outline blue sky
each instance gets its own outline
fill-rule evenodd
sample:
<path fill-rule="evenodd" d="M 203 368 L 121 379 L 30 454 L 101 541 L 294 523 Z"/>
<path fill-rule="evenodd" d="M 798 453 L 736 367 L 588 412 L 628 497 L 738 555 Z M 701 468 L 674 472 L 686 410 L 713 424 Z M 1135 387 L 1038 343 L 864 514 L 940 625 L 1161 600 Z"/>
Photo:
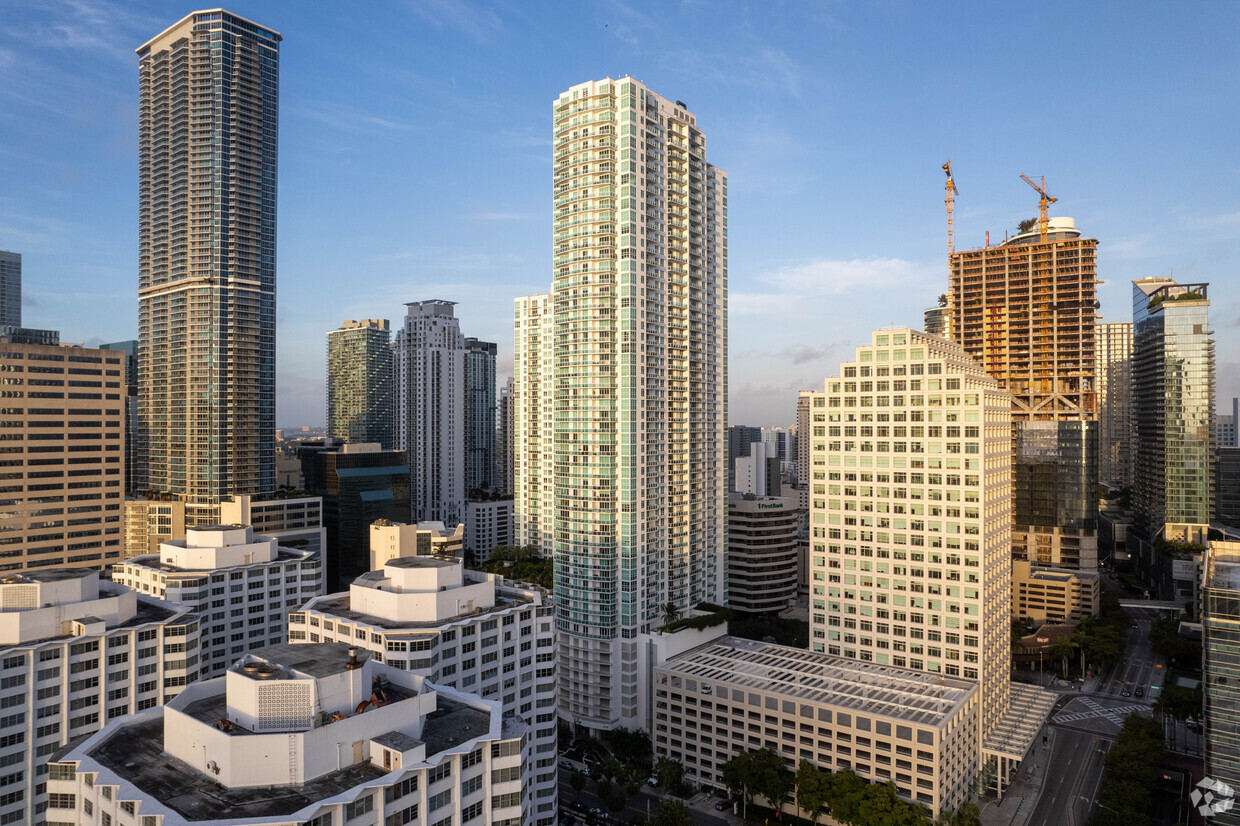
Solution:
<path fill-rule="evenodd" d="M 630 74 L 666 97 L 685 101 L 707 135 L 709 159 L 730 173 L 730 420 L 753 425 L 793 424 L 797 389 L 816 387 L 878 326 L 921 324 L 921 313 L 947 285 L 942 163 L 951 157 L 960 191 L 955 220 L 957 249 L 998 240 L 1037 211 L 1037 196 L 1018 175 L 1046 176 L 1055 215 L 1074 217 L 1085 233 L 1099 239 L 1102 313 L 1109 322 L 1131 319 L 1130 279 L 1156 274 L 1211 283 L 1221 400 L 1240 393 L 1240 95 L 1240 3 L 1130 3 L 715 2 L 271 2 L 239 0 L 227 8 L 282 32 L 279 192 L 278 425 L 323 423 L 325 333 L 347 318 L 400 318 L 408 300 L 455 299 L 464 333 L 500 342 L 502 371 L 510 371 L 512 297 L 548 290 L 551 272 L 551 104 L 558 93 L 581 80 Z M 65 340 L 106 341 L 136 337 L 137 46 L 194 9 L 185 4 L 96 0 L 0 1 L 0 247 L 24 253 L 25 324 L 62 330 Z"/>

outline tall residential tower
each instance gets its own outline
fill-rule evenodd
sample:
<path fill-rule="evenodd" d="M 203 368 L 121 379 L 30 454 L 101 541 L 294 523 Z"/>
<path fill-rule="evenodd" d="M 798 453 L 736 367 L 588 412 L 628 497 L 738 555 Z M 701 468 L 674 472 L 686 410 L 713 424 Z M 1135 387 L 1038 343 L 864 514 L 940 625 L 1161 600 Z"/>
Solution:
<path fill-rule="evenodd" d="M 1053 218 L 1044 237 L 1036 227 L 994 247 L 955 252 L 951 257 L 950 330 L 953 338 L 1012 394 L 1013 507 L 1013 556 L 1041 565 L 1089 569 L 1097 566 L 1097 533 L 1098 429 L 1095 378 L 1096 270 L 1097 240 L 1082 237 L 1072 218 Z"/>
<path fill-rule="evenodd" d="M 1100 429 L 1099 444 L 1099 482 L 1123 487 L 1132 484 L 1132 413 L 1131 398 L 1133 325 L 1129 322 L 1097 324 L 1097 379 Z"/>
<path fill-rule="evenodd" d="M 0 249 L 0 325 L 16 327 L 21 328 L 22 272 L 22 257 L 20 253 Z"/>
<path fill-rule="evenodd" d="M 496 366 L 497 344 L 466 337 L 464 367 L 465 427 L 465 489 L 468 496 L 474 490 L 496 491 L 499 485 L 495 477 L 496 471 Z"/>
<path fill-rule="evenodd" d="M 327 415 L 328 435 L 352 443 L 376 443 L 384 450 L 393 450 L 394 439 L 392 351 L 390 345 L 389 322 L 385 319 L 366 319 L 358 321 L 349 320 L 327 334 Z"/>
<path fill-rule="evenodd" d="M 213 519 L 214 506 L 225 496 L 274 490 L 276 223 L 279 33 L 219 9 L 192 13 L 139 48 L 139 377 L 143 422 L 148 442 L 148 485 L 155 490 L 186 496 L 190 523 Z"/>
<path fill-rule="evenodd" d="M 554 101 L 554 277 L 549 298 L 518 299 L 517 410 L 517 498 L 518 542 L 536 539 L 555 556 L 557 620 L 561 643 L 561 717 L 593 730 L 644 726 L 640 704 L 649 687 L 639 684 L 640 635 L 661 627 L 668 603 L 681 610 L 724 599 L 726 529 L 727 175 L 706 161 L 706 140 L 684 103 L 663 98 L 630 77 L 581 83 Z M 549 401 L 550 421 L 539 418 Z"/>

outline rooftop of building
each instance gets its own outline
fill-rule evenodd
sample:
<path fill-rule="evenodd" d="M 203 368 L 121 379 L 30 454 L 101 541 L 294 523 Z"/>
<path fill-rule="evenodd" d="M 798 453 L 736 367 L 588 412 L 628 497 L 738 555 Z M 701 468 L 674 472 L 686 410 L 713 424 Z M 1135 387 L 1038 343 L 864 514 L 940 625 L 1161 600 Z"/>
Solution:
<path fill-rule="evenodd" d="M 386 561 L 383 565 L 398 568 L 417 569 L 415 568 L 452 568 L 463 564 L 459 558 L 446 558 L 434 556 L 412 556 L 410 557 L 399 557 Z M 381 571 L 372 571 L 362 575 L 358 579 L 370 578 L 383 579 Z"/>
<path fill-rule="evenodd" d="M 98 572 L 92 569 L 60 569 L 30 570 L 19 572 L 7 573 L 0 577 L 0 585 L 45 583 L 65 581 L 75 579 L 82 579 L 92 575 L 97 575 Z"/>
<path fill-rule="evenodd" d="M 108 632 L 147 625 L 147 624 L 167 622 L 189 611 L 188 607 L 155 601 L 138 594 L 137 610 L 134 616 L 123 622 L 108 628 Z M 0 652 L 46 644 L 53 641 L 75 639 L 75 634 L 61 634 L 54 636 L 44 637 L 0 647 Z M 82 617 L 78 621 L 87 623 L 98 619 L 91 617 Z M 102 597 L 115 596 L 115 592 L 101 593 Z"/>
<path fill-rule="evenodd" d="M 1009 703 L 1007 709 L 983 744 L 983 755 L 999 754 L 1019 760 L 1024 758 L 1038 732 L 1048 717 L 1059 695 L 1037 686 L 1013 682 L 1009 684 Z"/>
<path fill-rule="evenodd" d="M 438 621 L 403 621 L 384 618 L 352 610 L 350 595 L 346 593 L 333 594 L 317 598 L 307 605 L 304 610 L 334 616 L 340 619 L 366 624 L 377 628 L 397 630 L 404 629 L 414 630 L 427 629 L 434 629 L 450 623 L 487 614 L 500 612 L 524 605 L 533 605 L 533 599 L 521 596 L 517 591 L 506 589 L 503 594 L 497 588 L 494 606 L 480 608 Z"/>
<path fill-rule="evenodd" d="M 1072 570 L 1038 567 L 1031 567 L 1029 579 L 1046 582 L 1069 582 L 1074 579 L 1086 582 L 1100 581 L 1100 575 L 1096 571 Z"/>
<path fill-rule="evenodd" d="M 119 730 L 87 753 L 106 769 L 135 786 L 145 795 L 156 800 L 189 820 L 207 822 L 240 818 L 274 818 L 293 814 L 322 800 L 333 797 L 362 784 L 374 782 L 387 773 L 366 761 L 324 775 L 297 786 L 238 788 L 225 788 L 213 777 L 164 752 L 163 714 L 161 710 Z M 123 800 L 126 793 L 122 790 L 119 795 Z"/>
<path fill-rule="evenodd" d="M 216 569 L 192 568 L 186 568 L 161 562 L 160 554 L 146 554 L 120 560 L 117 565 L 133 565 L 169 573 L 182 573 L 191 575 L 206 576 Z M 249 563 L 245 565 L 227 566 L 218 570 L 234 567 L 247 567 L 251 565 L 260 567 L 276 563 L 292 561 L 304 559 L 318 554 L 314 551 L 301 550 L 277 546 L 274 560 Z"/>
<path fill-rule="evenodd" d="M 978 688 L 974 681 L 835 656 L 813 651 L 728 636 L 667 661 L 661 668 L 687 677 L 781 694 L 791 699 L 806 700 L 928 726 L 942 726 Z"/>
<path fill-rule="evenodd" d="M 254 658 L 277 665 L 287 670 L 316 678 L 331 676 L 353 668 L 370 658 L 370 652 L 341 642 L 331 642 L 311 645 L 283 643 L 275 644 L 252 650 L 248 654 L 247 659 Z M 231 669 L 244 673 L 241 665 Z"/>

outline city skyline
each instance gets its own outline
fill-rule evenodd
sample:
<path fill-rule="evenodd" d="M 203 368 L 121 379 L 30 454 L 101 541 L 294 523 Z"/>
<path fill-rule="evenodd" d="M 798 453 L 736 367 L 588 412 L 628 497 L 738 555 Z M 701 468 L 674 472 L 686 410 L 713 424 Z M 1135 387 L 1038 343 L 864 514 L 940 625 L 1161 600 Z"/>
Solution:
<path fill-rule="evenodd" d="M 861 334 L 886 323 L 920 326 L 920 312 L 947 288 L 940 164 L 951 156 L 958 185 L 955 244 L 959 250 L 997 242 L 1037 209 L 1018 173 L 1046 174 L 1055 216 L 1073 217 L 1098 240 L 1103 320 L 1128 321 L 1127 282 L 1150 274 L 1223 284 L 1234 267 L 1231 171 L 1198 163 L 1201 157 L 1224 157 L 1234 109 L 1217 106 L 1237 59 L 1223 48 L 1240 16 L 1225 6 L 1209 21 L 1155 6 L 1115 20 L 1098 10 L 1073 10 L 1073 27 L 1049 13 L 1018 27 L 968 14 L 911 8 L 802 10 L 767 16 L 736 3 L 704 23 L 701 42 L 684 42 L 676 24 L 701 15 L 694 5 L 658 11 L 607 3 L 543 24 L 514 11 L 452 2 L 380 11 L 360 22 L 340 11 L 246 2 L 229 10 L 275 28 L 297 45 L 283 50 L 282 189 L 277 425 L 324 411 L 323 334 L 343 317 L 391 318 L 399 304 L 433 294 L 457 301 L 469 332 L 499 343 L 499 384 L 511 370 L 511 299 L 543 289 L 551 268 L 545 183 L 552 160 L 547 114 L 556 92 L 583 77 L 631 74 L 656 88 L 677 89 L 695 113 L 712 124 L 712 156 L 726 158 L 733 183 L 731 421 L 760 425 L 791 423 L 798 389 L 815 387 Z M 135 336 L 137 165 L 134 48 L 190 10 L 102 4 L 86 9 L 54 4 L 16 8 L 0 61 L 13 80 L 3 93 L 13 126 L 0 158 L 11 191 L 0 203 L 0 247 L 24 253 L 28 325 L 64 329 L 66 340 L 111 341 Z M 1220 292 L 1216 306 L 1219 394 L 1226 399 L 1240 390 L 1235 317 L 1240 302 Z M 516 78 L 513 60 L 560 36 L 591 44 L 581 56 L 535 57 Z M 1038 108 L 1076 118 L 1071 139 L 1048 132 Z M 326 302 L 342 272 L 358 273 L 344 302 Z M 1022 92 L 1021 116 L 990 101 L 1014 89 Z M 1076 96 L 1038 79 L 1046 71 L 1072 79 Z M 823 326 L 814 307 L 826 303 L 837 321 Z M 361 41 L 378 33 L 364 60 L 354 61 Z M 986 44 L 971 50 L 942 45 L 956 39 Z M 1149 32 L 1159 32 L 1159 48 L 1139 49 Z M 1112 36 L 1096 42 L 1091 33 L 1104 25 Z"/>

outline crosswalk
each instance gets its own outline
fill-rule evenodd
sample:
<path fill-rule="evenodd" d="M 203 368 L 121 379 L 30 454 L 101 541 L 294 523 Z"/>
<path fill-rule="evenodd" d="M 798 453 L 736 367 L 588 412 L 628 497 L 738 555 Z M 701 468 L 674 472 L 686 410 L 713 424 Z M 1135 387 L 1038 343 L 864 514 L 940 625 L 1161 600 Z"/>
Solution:
<path fill-rule="evenodd" d="M 1097 718 L 1105 719 L 1113 723 L 1117 726 L 1122 726 L 1124 717 L 1129 713 L 1147 708 L 1143 705 L 1130 705 L 1114 707 L 1109 707 L 1101 705 L 1089 698 L 1078 698 L 1076 702 L 1086 706 L 1090 710 L 1065 713 L 1061 712 L 1052 718 L 1053 722 L 1062 724 Z"/>

